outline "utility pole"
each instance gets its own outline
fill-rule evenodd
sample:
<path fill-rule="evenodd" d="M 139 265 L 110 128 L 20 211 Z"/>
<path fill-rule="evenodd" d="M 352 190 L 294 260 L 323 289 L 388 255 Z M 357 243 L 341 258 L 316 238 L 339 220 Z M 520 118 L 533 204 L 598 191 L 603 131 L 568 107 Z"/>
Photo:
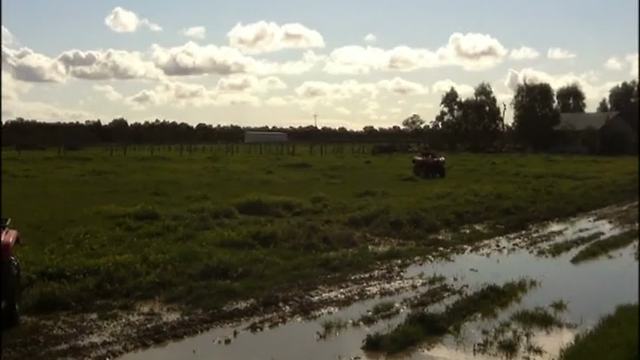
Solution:
<path fill-rule="evenodd" d="M 313 114 L 314 121 L 314 125 L 317 129 L 317 114 Z"/>

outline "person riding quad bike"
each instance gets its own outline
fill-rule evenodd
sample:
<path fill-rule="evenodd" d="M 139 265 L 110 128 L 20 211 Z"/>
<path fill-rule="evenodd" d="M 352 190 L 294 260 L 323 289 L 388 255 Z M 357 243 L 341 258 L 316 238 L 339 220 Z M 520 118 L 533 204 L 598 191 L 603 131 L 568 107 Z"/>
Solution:
<path fill-rule="evenodd" d="M 420 151 L 420 155 L 414 157 L 412 161 L 413 163 L 413 174 L 419 177 L 426 178 L 439 176 L 444 178 L 446 174 L 445 167 L 445 158 L 433 152 L 427 148 L 425 148 Z"/>
<path fill-rule="evenodd" d="M 18 302 L 20 287 L 20 265 L 18 260 L 13 251 L 14 246 L 20 242 L 20 237 L 17 231 L 8 227 L 10 223 L 10 219 L 0 218 L 1 242 L 1 255 L 0 259 L 1 265 L 1 288 L 2 292 L 1 305 L 2 327 L 17 325 L 19 319 Z"/>

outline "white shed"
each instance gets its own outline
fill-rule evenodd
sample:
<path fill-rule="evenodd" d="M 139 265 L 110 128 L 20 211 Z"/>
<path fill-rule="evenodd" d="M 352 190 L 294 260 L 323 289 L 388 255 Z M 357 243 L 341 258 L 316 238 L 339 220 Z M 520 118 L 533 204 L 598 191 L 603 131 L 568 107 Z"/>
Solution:
<path fill-rule="evenodd" d="M 282 132 L 253 131 L 245 131 L 244 142 L 247 143 L 272 143 L 287 142 L 288 140 L 287 134 Z"/>

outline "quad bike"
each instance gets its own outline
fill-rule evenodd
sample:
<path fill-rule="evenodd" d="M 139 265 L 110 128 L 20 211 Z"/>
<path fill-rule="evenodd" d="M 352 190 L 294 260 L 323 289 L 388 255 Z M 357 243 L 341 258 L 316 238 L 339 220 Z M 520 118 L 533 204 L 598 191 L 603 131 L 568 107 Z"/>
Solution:
<path fill-rule="evenodd" d="M 20 287 L 20 265 L 18 260 L 13 251 L 16 244 L 20 243 L 20 237 L 17 230 L 9 228 L 10 219 L 0 218 L 1 242 L 1 281 L 2 293 L 1 305 L 2 327 L 12 326 L 17 325 L 19 319 L 18 302 Z"/>
<path fill-rule="evenodd" d="M 444 178 L 446 174 L 445 169 L 445 157 L 429 152 L 425 152 L 413 158 L 413 172 L 417 177 L 428 178 L 439 176 Z"/>

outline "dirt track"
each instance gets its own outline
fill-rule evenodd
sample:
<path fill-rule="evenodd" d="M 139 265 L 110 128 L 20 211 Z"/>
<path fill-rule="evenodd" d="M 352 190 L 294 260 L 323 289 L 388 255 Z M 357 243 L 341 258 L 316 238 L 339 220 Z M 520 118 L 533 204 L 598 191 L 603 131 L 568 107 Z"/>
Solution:
<path fill-rule="evenodd" d="M 141 303 L 134 310 L 116 311 L 104 314 L 64 314 L 48 318 L 38 318 L 24 317 L 20 331 L 29 336 L 7 339 L 3 332 L 3 359 L 17 359 L 92 358 L 97 359 L 114 358 L 125 353 L 162 343 L 191 336 L 220 325 L 245 321 L 250 323 L 246 331 L 258 331 L 279 325 L 295 317 L 314 318 L 335 308 L 346 306 L 360 300 L 382 295 L 389 295 L 424 286 L 430 279 L 421 276 L 407 278 L 403 273 L 409 264 L 445 257 L 455 252 L 476 252 L 509 251 L 516 248 L 526 248 L 545 242 L 548 237 L 543 229 L 552 229 L 552 222 L 535 226 L 525 231 L 485 241 L 473 247 L 463 246 L 441 251 L 425 259 L 410 259 L 389 263 L 372 272 L 352 276 L 346 281 L 336 284 L 296 289 L 259 300 L 253 300 L 232 304 L 219 311 L 209 313 L 184 311 L 179 308 L 153 302 Z M 608 219 L 613 222 L 625 219 L 624 214 L 634 211 L 637 215 L 637 202 L 630 204 L 605 208 L 588 214 Z"/>

